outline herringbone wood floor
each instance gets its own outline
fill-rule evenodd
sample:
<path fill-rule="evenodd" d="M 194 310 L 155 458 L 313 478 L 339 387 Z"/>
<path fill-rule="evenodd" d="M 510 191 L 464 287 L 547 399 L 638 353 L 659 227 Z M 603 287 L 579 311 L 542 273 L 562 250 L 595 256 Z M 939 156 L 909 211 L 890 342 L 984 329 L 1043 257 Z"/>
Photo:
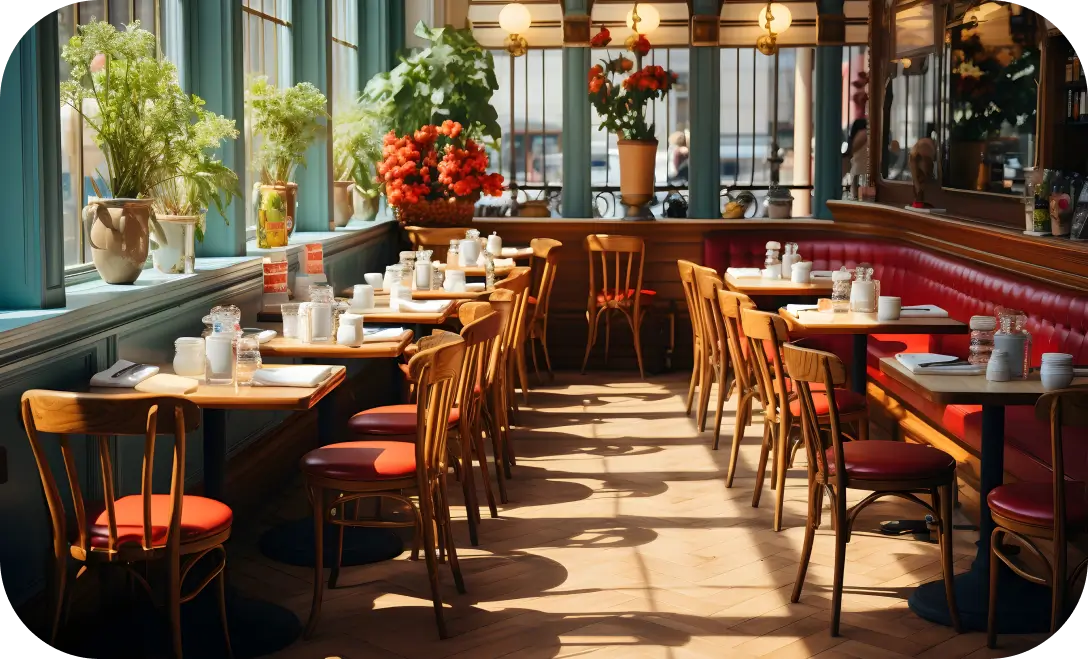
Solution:
<path fill-rule="evenodd" d="M 424 564 L 402 559 L 343 570 L 338 589 L 328 592 L 315 638 L 297 642 L 276 656 L 283 659 L 493 657 L 551 658 L 591 655 L 594 659 L 667 657 L 884 658 L 908 656 L 939 658 L 1008 656 L 1040 643 L 1044 637 L 1001 637 L 1002 651 L 989 652 L 980 633 L 955 635 L 952 630 L 923 621 L 909 611 L 905 602 L 914 585 L 940 577 L 937 546 L 909 539 L 878 536 L 870 532 L 880 520 L 919 517 L 918 509 L 895 501 L 876 504 L 859 520 L 848 553 L 841 638 L 828 636 L 833 544 L 826 525 L 818 534 L 802 602 L 789 604 L 802 538 L 806 492 L 803 454 L 789 474 L 784 532 L 770 531 L 773 492 L 765 491 L 760 509 L 750 507 L 761 427 L 759 414 L 748 432 L 733 489 L 723 487 L 729 452 L 710 450 L 711 432 L 700 433 L 682 410 L 686 383 L 682 375 L 639 381 L 628 374 L 560 375 L 554 385 L 533 389 L 530 407 L 523 407 L 515 437 L 518 459 L 508 505 L 500 507 L 500 519 L 483 518 L 480 548 L 470 548 L 457 486 L 450 489 L 458 504 L 453 512 L 468 594 L 457 595 L 447 569 L 442 575 L 451 639 L 440 641 L 434 626 Z M 232 556 L 232 583 L 249 593 L 290 607 L 305 621 L 309 609 L 312 571 L 272 562 L 253 549 L 259 530 L 277 521 L 304 516 L 307 507 L 300 486 L 269 507 L 258 526 L 238 529 Z M 965 570 L 973 556 L 976 533 L 960 531 L 956 537 L 957 569 Z M 733 413 L 728 409 L 722 435 L 731 436 Z"/>

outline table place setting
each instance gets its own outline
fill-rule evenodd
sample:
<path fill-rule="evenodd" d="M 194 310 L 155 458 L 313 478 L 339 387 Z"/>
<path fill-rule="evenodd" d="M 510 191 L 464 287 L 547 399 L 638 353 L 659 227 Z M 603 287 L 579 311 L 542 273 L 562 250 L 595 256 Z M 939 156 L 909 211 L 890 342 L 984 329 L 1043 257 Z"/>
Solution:
<path fill-rule="evenodd" d="M 971 363 L 967 360 L 948 355 L 928 353 L 901 353 L 896 355 L 896 360 L 914 374 L 919 375 L 983 375 L 987 370 L 985 365 Z"/>

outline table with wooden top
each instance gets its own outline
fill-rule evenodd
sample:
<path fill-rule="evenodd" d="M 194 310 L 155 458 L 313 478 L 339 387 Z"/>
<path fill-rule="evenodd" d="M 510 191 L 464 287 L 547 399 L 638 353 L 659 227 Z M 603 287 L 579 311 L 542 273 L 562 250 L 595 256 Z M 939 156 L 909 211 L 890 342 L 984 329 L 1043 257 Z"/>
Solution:
<path fill-rule="evenodd" d="M 387 325 L 395 324 L 412 325 L 441 325 L 456 313 L 461 300 L 453 300 L 440 311 L 417 312 L 411 311 L 392 311 L 388 306 L 388 298 L 376 297 L 376 303 L 384 302 L 385 306 L 380 306 L 376 308 L 350 312 L 364 315 L 364 323 L 369 323 Z M 261 310 L 258 314 L 258 321 L 262 323 L 282 323 L 282 316 L 280 309 Z"/>
<path fill-rule="evenodd" d="M 968 332 L 968 325 L 948 317 L 904 317 L 898 320 L 879 321 L 876 313 L 801 311 L 796 315 L 783 308 L 778 312 L 785 319 L 791 335 L 853 335 L 853 346 L 851 368 L 851 387 L 856 393 L 865 394 L 867 375 L 867 337 L 872 334 L 959 334 Z"/>
<path fill-rule="evenodd" d="M 418 301 L 447 300 L 474 301 L 484 299 L 493 292 L 481 289 L 479 290 L 469 290 L 462 292 L 454 292 L 442 290 L 412 290 L 412 299 Z M 389 293 L 383 290 L 374 290 L 375 300 L 388 299 Z M 353 288 L 348 288 L 343 291 L 341 296 L 350 300 L 353 294 Z"/>
<path fill-rule="evenodd" d="M 723 280 L 730 291 L 746 294 L 750 297 L 767 296 L 815 297 L 831 294 L 833 283 L 830 278 L 816 278 L 807 283 L 801 284 L 793 282 L 789 279 L 767 279 L 760 277 L 737 277 L 726 272 Z"/>
<path fill-rule="evenodd" d="M 367 340 L 360 346 L 354 347 L 341 345 L 333 341 L 305 343 L 298 339 L 278 336 L 259 346 L 262 356 L 313 359 L 367 359 L 396 358 L 401 356 L 414 337 L 413 331 L 405 329 L 398 337 L 386 340 Z"/>
<path fill-rule="evenodd" d="M 976 557 L 969 571 L 956 576 L 957 605 L 964 628 L 968 630 L 985 630 L 987 621 L 991 538 L 994 526 L 987 498 L 991 490 L 1002 484 L 1005 441 L 1005 407 L 1011 405 L 1034 405 L 1045 392 L 1037 372 L 1033 372 L 1028 379 L 1017 378 L 1007 382 L 989 382 L 984 375 L 916 375 L 894 358 L 885 358 L 880 361 L 881 372 L 926 400 L 941 405 L 981 405 L 980 532 Z M 1049 590 L 1016 576 L 1002 564 L 997 632 L 1014 634 L 1043 632 L 1049 629 L 1050 609 Z M 918 587 L 909 599 L 909 607 L 922 618 L 950 626 L 943 581 L 938 580 Z M 1074 379 L 1072 387 L 1088 387 L 1088 377 Z"/>

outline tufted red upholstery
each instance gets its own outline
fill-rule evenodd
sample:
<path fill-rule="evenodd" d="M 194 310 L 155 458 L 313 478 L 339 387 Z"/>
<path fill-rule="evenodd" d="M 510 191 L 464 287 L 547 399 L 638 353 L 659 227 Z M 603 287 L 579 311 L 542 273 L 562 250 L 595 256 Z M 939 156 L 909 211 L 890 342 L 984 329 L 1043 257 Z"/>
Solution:
<path fill-rule="evenodd" d="M 349 429 L 356 434 L 396 436 L 412 435 L 416 433 L 417 408 L 415 404 L 402 404 L 374 408 L 357 413 L 348 422 Z M 456 425 L 459 420 L 459 409 L 455 407 L 451 409 L 449 421 L 450 426 Z"/>
<path fill-rule="evenodd" d="M 952 456 L 938 449 L 925 445 L 891 441 L 844 442 L 843 450 L 848 478 L 863 480 L 922 480 L 946 476 L 952 477 L 957 463 Z M 829 477 L 836 473 L 834 450 L 829 448 L 826 452 Z"/>
<path fill-rule="evenodd" d="M 332 479 L 359 481 L 390 480 L 414 477 L 415 471 L 415 444 L 406 442 L 386 441 L 359 441 L 333 444 L 311 451 L 302 458 L 301 467 L 305 473 Z"/>
<path fill-rule="evenodd" d="M 230 507 L 215 500 L 202 497 L 186 495 L 182 504 L 181 543 L 193 542 L 217 534 L 230 528 L 233 516 Z M 143 499 L 141 495 L 130 495 L 115 500 L 115 518 L 117 526 L 118 546 L 128 543 L 140 545 L 143 540 Z M 172 510 L 172 503 L 169 495 L 151 495 L 152 546 L 160 546 L 165 543 Z M 107 513 L 102 512 L 89 527 L 89 544 L 94 547 L 108 548 L 109 534 Z"/>
<path fill-rule="evenodd" d="M 935 304 L 947 310 L 952 317 L 967 323 L 972 315 L 992 315 L 998 305 L 1021 309 L 1029 315 L 1028 328 L 1033 337 L 1033 364 L 1038 365 L 1043 352 L 1072 353 L 1076 364 L 1088 364 L 1088 296 L 1011 273 L 909 245 L 867 238 L 835 238 L 798 232 L 789 237 L 798 243 L 801 257 L 813 261 L 816 270 L 831 270 L 864 262 L 871 263 L 884 295 L 902 296 L 904 305 Z M 921 399 L 879 373 L 878 360 L 902 352 L 936 352 L 964 356 L 967 352 L 967 335 L 878 335 L 869 338 L 869 378 L 969 446 L 980 451 L 981 408 L 974 406 L 937 406 Z M 1007 407 L 1005 469 L 1021 480 L 1049 481 L 1050 447 L 1049 428 L 1035 420 L 1031 408 Z M 783 236 L 754 231 L 711 233 L 704 242 L 704 264 L 719 270 L 729 267 L 758 267 L 764 262 L 766 242 Z M 1066 476 L 1088 482 L 1088 434 L 1066 432 Z M 846 359 L 850 357 L 850 337 L 814 337 L 816 346 L 831 351 Z"/>
<path fill-rule="evenodd" d="M 1052 527 L 1054 522 L 1054 507 L 1053 484 L 1049 482 L 1023 482 L 999 486 L 991 491 L 987 498 L 990 508 L 994 513 L 1025 524 L 1047 527 Z M 1088 525 L 1088 503 L 1085 499 L 1085 484 L 1078 482 L 1066 482 L 1066 517 L 1069 524 L 1079 528 Z"/>

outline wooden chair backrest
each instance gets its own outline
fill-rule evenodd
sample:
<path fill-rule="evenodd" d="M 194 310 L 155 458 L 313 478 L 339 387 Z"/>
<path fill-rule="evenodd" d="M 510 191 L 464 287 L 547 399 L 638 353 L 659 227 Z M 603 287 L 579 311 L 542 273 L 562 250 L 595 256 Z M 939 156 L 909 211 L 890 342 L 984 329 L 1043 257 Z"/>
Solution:
<path fill-rule="evenodd" d="M 1066 389 L 1045 394 L 1036 404 L 1035 411 L 1038 420 L 1049 424 L 1051 433 L 1053 494 L 1055 520 L 1054 537 L 1056 542 L 1064 542 L 1066 535 L 1066 513 L 1067 507 L 1065 481 L 1063 429 L 1067 427 L 1080 428 L 1088 427 L 1088 389 Z M 1088 498 L 1088 490 L 1084 495 Z"/>
<path fill-rule="evenodd" d="M 465 356 L 465 341 L 459 335 L 449 333 L 438 335 L 439 340 L 430 347 L 417 353 L 409 362 L 409 376 L 417 385 L 417 434 L 416 449 L 417 475 L 422 482 L 431 482 L 446 471 L 447 459 L 446 447 L 450 413 L 454 403 Z"/>
<path fill-rule="evenodd" d="M 588 309 L 595 309 L 597 305 L 597 298 L 602 292 L 606 295 L 605 306 L 610 305 L 606 296 L 631 293 L 636 314 L 641 305 L 641 297 L 645 260 L 645 243 L 640 237 L 600 234 L 591 234 L 584 239 L 589 262 L 589 286 Z"/>
<path fill-rule="evenodd" d="M 180 544 L 180 525 L 185 473 L 186 433 L 199 427 L 200 413 L 198 406 L 184 398 L 137 394 L 107 395 L 39 390 L 24 392 L 21 401 L 22 418 L 41 478 L 52 523 L 54 549 L 58 556 L 68 551 L 67 515 L 40 433 L 56 434 L 58 438 L 79 533 L 78 545 L 72 549 L 76 558 L 84 559 L 89 553 L 104 550 L 90 547 L 86 502 L 83 496 L 70 436 L 83 436 L 97 443 L 108 537 L 106 552 L 113 553 L 119 550 L 116 510 L 116 493 L 113 464 L 108 437 L 144 437 L 141 486 L 143 530 L 139 549 L 147 552 L 164 547 L 175 552 Z M 152 516 L 153 473 L 156 439 L 159 434 L 175 435 L 170 490 L 171 514 L 165 538 L 153 539 Z M 125 544 L 126 551 L 136 550 L 129 544 Z"/>
<path fill-rule="evenodd" d="M 516 267 L 505 280 L 496 283 L 495 288 L 509 290 L 515 294 L 513 314 L 507 326 L 506 332 L 502 343 L 505 352 L 520 344 L 524 337 L 525 318 L 531 280 L 531 270 L 527 267 Z"/>
<path fill-rule="evenodd" d="M 727 345 L 731 360 L 734 367 L 734 374 L 740 391 L 747 391 L 758 382 L 753 366 L 747 358 L 744 348 L 747 339 L 742 330 L 741 323 L 741 317 L 744 310 L 757 308 L 752 300 L 746 295 L 732 292 L 723 288 L 718 293 L 718 304 L 726 331 Z"/>
<path fill-rule="evenodd" d="M 834 354 L 798 346 L 792 343 L 787 343 L 782 347 L 786 370 L 792 381 L 801 404 L 801 424 L 811 472 L 818 474 L 826 481 L 828 470 L 826 451 L 833 447 L 837 466 L 845 464 L 843 452 L 841 425 L 835 399 L 836 389 L 846 384 L 846 370 L 841 360 Z M 812 384 L 822 384 L 828 400 L 828 432 L 822 432 L 815 411 L 812 389 Z M 845 487 L 845 469 L 837 469 L 835 478 L 839 489 Z"/>
<path fill-rule="evenodd" d="M 536 238 L 531 241 L 530 246 L 533 251 L 533 256 L 530 261 L 530 267 L 533 273 L 533 282 L 532 290 L 536 291 L 536 301 L 531 321 L 535 322 L 536 320 L 547 316 L 551 292 L 556 276 L 559 257 L 563 246 L 561 242 L 547 238 Z"/>
<path fill-rule="evenodd" d="M 765 413 L 774 420 L 779 420 L 779 415 L 788 416 L 789 412 L 788 399 L 789 389 L 783 364 L 782 346 L 789 341 L 788 328 L 783 318 L 779 315 L 752 309 L 746 309 L 741 311 L 741 327 L 749 343 L 749 362 L 759 385 L 761 401 L 765 409 Z"/>
<path fill-rule="evenodd" d="M 427 227 L 409 226 L 405 228 L 414 251 L 421 247 L 432 250 L 434 259 L 445 262 L 450 242 L 455 239 L 459 240 L 465 238 L 468 227 Z"/>
<path fill-rule="evenodd" d="M 703 335 L 703 321 L 701 313 L 702 306 L 698 300 L 698 294 L 695 281 L 695 268 L 700 267 L 693 262 L 685 260 L 678 260 L 677 263 L 681 282 L 684 293 L 693 330 L 693 338 L 696 342 L 700 341 Z"/>
<path fill-rule="evenodd" d="M 471 423 L 471 415 L 475 411 L 463 401 L 476 401 L 480 398 L 474 393 L 477 385 L 483 386 L 485 374 L 484 370 L 492 354 L 494 346 L 502 334 L 503 328 L 503 317 L 487 302 L 471 302 L 463 305 L 459 310 L 459 316 L 463 326 L 460 335 L 465 341 L 465 354 L 462 375 L 458 385 L 457 403 L 463 408 L 470 407 L 467 411 L 462 408 L 462 418 Z"/>
<path fill-rule="evenodd" d="M 696 301 L 699 308 L 699 318 L 702 324 L 702 335 L 705 348 L 716 364 L 723 365 L 728 363 L 727 338 L 724 323 L 718 300 L 718 292 L 724 288 L 724 284 L 721 278 L 714 269 L 701 266 L 695 266 L 694 270 Z"/>
<path fill-rule="evenodd" d="M 502 367 L 504 353 L 504 342 L 513 317 L 514 310 L 517 300 L 517 294 L 509 289 L 498 288 L 498 283 L 496 289 L 489 295 L 489 302 L 500 317 L 502 327 L 499 339 L 494 343 L 486 369 L 484 379 L 484 388 L 490 388 L 502 372 Z"/>

